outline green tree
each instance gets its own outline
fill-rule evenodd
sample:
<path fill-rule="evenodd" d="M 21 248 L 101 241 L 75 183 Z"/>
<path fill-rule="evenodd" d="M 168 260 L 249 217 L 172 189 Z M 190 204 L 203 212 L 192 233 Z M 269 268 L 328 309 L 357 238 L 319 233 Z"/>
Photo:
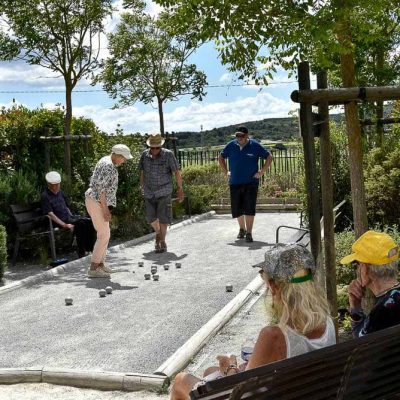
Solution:
<path fill-rule="evenodd" d="M 66 109 L 64 123 L 64 136 L 70 135 L 72 116 L 72 92 L 79 80 L 90 73 L 97 65 L 97 59 L 100 49 L 100 35 L 103 31 L 103 21 L 112 11 L 112 0 L 2 0 L 0 8 L 4 23 L 3 31 L 0 35 L 0 59 L 7 60 L 17 59 L 25 61 L 29 64 L 39 65 L 60 74 L 65 80 Z M 65 139 L 64 152 L 64 165 L 67 176 L 71 178 L 71 158 L 69 141 Z"/>
<path fill-rule="evenodd" d="M 216 39 L 222 62 L 229 65 L 230 70 L 241 72 L 241 77 L 247 77 L 266 84 L 279 66 L 292 71 L 300 60 L 310 59 L 314 60 L 314 69 L 324 68 L 336 59 L 340 68 L 341 86 L 346 87 L 356 86 L 354 32 L 358 34 L 357 40 L 365 43 L 381 34 L 376 28 L 381 22 L 382 10 L 392 10 L 385 18 L 396 18 L 399 10 L 398 2 L 394 0 L 377 0 L 373 2 L 366 2 L 362 0 L 296 0 L 292 1 L 282 0 L 230 0 L 216 3 L 205 0 L 155 0 L 161 4 L 170 8 L 175 15 L 174 22 L 182 30 L 195 26 L 203 40 Z M 360 236 L 368 227 L 362 166 L 363 158 L 361 135 L 357 105 L 354 101 L 345 105 L 345 111 L 349 151 L 349 160 L 353 207 L 356 236 Z M 364 23 L 364 30 L 354 29 Z"/>
<path fill-rule="evenodd" d="M 173 34 L 167 22 L 168 17 L 164 14 L 157 18 L 144 13 L 145 3 L 139 0 L 125 2 L 125 6 L 130 7 L 130 11 L 121 15 L 121 22 L 117 27 L 116 32 L 109 34 L 109 49 L 111 56 L 102 64 L 102 72 L 95 78 L 95 82 L 103 81 L 104 89 L 115 99 L 119 98 L 116 107 L 131 105 L 138 101 L 148 104 L 155 100 L 158 108 L 161 134 L 164 135 L 164 127 L 163 106 L 165 102 L 175 100 L 180 96 L 190 94 L 194 98 L 201 100 L 205 93 L 203 89 L 207 82 L 204 72 L 197 70 L 196 65 L 187 63 L 188 58 L 196 49 L 193 29 L 181 34 Z"/>

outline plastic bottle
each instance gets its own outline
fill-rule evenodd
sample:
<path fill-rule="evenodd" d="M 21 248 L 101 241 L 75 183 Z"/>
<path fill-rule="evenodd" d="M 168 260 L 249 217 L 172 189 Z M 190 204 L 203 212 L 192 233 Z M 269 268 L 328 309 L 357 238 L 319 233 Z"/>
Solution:
<path fill-rule="evenodd" d="M 255 345 L 254 341 L 250 338 L 246 338 L 246 340 L 242 343 L 241 350 L 241 357 L 243 361 L 248 362 L 253 352 L 254 346 Z"/>

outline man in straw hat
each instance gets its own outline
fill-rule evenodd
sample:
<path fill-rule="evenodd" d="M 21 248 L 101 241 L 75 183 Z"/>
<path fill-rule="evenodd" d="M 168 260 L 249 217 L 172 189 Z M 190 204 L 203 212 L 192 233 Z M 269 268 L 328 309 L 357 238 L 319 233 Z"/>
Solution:
<path fill-rule="evenodd" d="M 400 285 L 398 279 L 398 247 L 391 237 L 387 234 L 370 230 L 366 232 L 356 240 L 352 247 L 352 253 L 341 260 L 341 264 L 351 264 L 357 268 L 357 278 L 352 281 L 348 287 L 348 291 L 350 308 L 350 316 L 352 320 L 352 324 L 353 336 L 358 337 L 363 336 L 369 333 L 390 327 L 400 323 Z M 365 287 L 369 288 L 375 297 L 375 303 L 372 309 L 368 315 L 363 311 L 361 302 L 365 291 Z"/>
<path fill-rule="evenodd" d="M 146 220 L 152 227 L 156 233 L 155 240 L 155 251 L 160 253 L 167 251 L 166 236 L 168 226 L 171 222 L 172 214 L 171 196 L 173 189 L 173 180 L 172 176 L 175 175 L 178 201 L 182 202 L 184 198 L 182 183 L 182 178 L 178 163 L 173 153 L 169 150 L 162 147 L 165 141 L 160 134 L 151 134 L 147 139 L 146 143 L 149 148 L 142 153 L 139 163 L 140 175 L 140 183 L 142 192 L 145 199 L 146 215 Z"/>
<path fill-rule="evenodd" d="M 272 162 L 272 155 L 259 143 L 255 140 L 249 138 L 248 130 L 245 126 L 241 126 L 237 130 L 235 134 L 236 139 L 229 142 L 221 152 L 219 158 L 219 163 L 223 171 L 229 178 L 230 196 L 232 217 L 237 219 L 240 228 L 237 237 L 239 239 L 245 238 L 246 242 L 253 242 L 252 231 L 256 209 L 256 203 L 260 178 L 266 171 Z M 259 160 L 260 158 L 265 160 L 261 169 L 259 169 Z M 227 166 L 226 159 L 229 159 L 229 172 Z"/>

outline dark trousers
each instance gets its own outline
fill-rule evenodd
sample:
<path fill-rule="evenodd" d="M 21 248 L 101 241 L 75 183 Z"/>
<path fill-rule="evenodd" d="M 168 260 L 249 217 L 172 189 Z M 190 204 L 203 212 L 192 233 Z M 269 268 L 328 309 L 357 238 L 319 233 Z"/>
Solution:
<path fill-rule="evenodd" d="M 92 252 L 96 238 L 96 233 L 91 219 L 87 217 L 74 216 L 67 222 L 74 225 L 74 235 L 76 236 L 76 240 L 78 249 L 78 256 L 84 256 L 86 252 Z"/>

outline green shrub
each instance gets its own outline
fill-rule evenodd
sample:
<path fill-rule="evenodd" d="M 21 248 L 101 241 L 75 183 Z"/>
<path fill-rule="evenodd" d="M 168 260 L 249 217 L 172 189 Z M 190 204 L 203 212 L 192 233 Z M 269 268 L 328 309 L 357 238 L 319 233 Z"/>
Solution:
<path fill-rule="evenodd" d="M 340 260 L 345 256 L 351 253 L 351 247 L 354 242 L 355 237 L 354 232 L 347 230 L 336 234 L 335 235 L 336 264 L 336 277 L 338 285 L 348 285 L 352 280 L 356 278 L 356 274 L 354 268 L 348 265 L 341 265 Z"/>
<path fill-rule="evenodd" d="M 7 254 L 6 235 L 6 231 L 4 226 L 0 225 L 0 280 L 2 279 L 7 268 Z"/>

